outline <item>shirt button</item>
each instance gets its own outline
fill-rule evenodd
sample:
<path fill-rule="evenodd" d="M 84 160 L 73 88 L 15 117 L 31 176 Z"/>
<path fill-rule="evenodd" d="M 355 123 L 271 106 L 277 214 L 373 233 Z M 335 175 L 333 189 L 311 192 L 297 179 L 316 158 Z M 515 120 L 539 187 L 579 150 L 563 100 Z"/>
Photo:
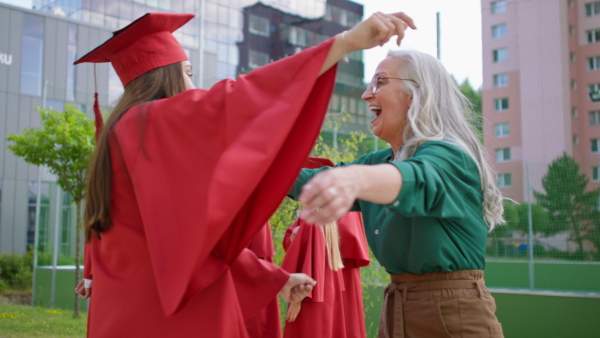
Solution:
<path fill-rule="evenodd" d="M 379 234 L 379 230 L 377 229 L 374 231 L 375 235 L 378 235 Z"/>
<path fill-rule="evenodd" d="M 395 201 L 393 204 L 393 206 L 398 206 L 399 205 L 399 201 Z"/>

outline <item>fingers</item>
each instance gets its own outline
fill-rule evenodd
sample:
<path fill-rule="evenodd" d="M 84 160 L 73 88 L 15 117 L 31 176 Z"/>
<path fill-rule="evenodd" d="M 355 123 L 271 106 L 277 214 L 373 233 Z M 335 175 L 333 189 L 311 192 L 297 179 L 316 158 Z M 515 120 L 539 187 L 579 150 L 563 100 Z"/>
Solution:
<path fill-rule="evenodd" d="M 417 29 L 412 18 L 402 12 L 397 12 L 399 13 L 394 13 L 390 15 L 393 16 L 401 20 L 407 24 L 412 30 Z"/>
<path fill-rule="evenodd" d="M 386 43 L 390 40 L 392 36 L 397 35 L 396 43 L 399 47 L 401 41 L 404 37 L 406 27 L 411 27 L 412 29 L 416 29 L 413 20 L 409 16 L 402 12 L 390 14 L 384 14 L 379 12 L 374 14 L 378 21 L 378 27 L 379 25 L 380 33 L 378 37 L 382 40 L 378 40 L 380 46 Z"/>

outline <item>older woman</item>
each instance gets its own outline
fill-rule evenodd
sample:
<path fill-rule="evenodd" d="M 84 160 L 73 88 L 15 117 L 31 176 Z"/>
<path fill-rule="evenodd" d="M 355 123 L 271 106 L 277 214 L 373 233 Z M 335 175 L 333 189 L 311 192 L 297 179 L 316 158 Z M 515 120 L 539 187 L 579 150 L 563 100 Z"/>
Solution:
<path fill-rule="evenodd" d="M 368 242 L 377 259 L 390 274 L 391 282 L 385 292 L 379 332 L 382 337 L 503 337 L 502 328 L 495 315 L 496 304 L 483 282 L 487 231 L 504 222 L 501 194 L 495 184 L 495 176 L 484 155 L 485 151 L 469 124 L 468 117 L 472 112 L 467 100 L 438 60 L 426 54 L 415 51 L 392 51 L 379 65 L 371 82 L 362 96 L 375 116 L 371 123 L 375 135 L 389 143 L 391 148 L 366 155 L 351 163 L 342 163 L 332 169 L 302 170 L 291 193 L 307 206 L 299 215 L 309 223 L 323 224 L 338 218 L 350 209 L 362 211 Z"/>

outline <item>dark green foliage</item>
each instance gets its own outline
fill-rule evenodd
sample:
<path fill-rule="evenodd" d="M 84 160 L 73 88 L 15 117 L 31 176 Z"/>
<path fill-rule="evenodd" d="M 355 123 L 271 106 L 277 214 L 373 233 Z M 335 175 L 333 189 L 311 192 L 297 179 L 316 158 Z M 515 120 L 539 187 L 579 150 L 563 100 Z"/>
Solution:
<path fill-rule="evenodd" d="M 599 194 L 599 190 L 586 191 L 589 181 L 585 174 L 581 174 L 578 163 L 570 156 L 565 153 L 552 162 L 548 168 L 548 172 L 542 179 L 542 183 L 545 193 L 535 191 L 534 195 L 541 206 L 549 215 L 548 226 L 543 228 L 543 232 L 549 235 L 563 231 L 569 231 L 571 240 L 576 242 L 580 253 L 584 252 L 583 239 L 591 239 L 591 234 L 595 232 L 599 224 L 600 215 L 597 209 Z"/>
<path fill-rule="evenodd" d="M 32 279 L 32 254 L 29 252 L 26 254 L 21 255 L 17 254 L 8 254 L 0 255 L 0 293 L 8 291 L 26 291 L 31 289 Z"/>

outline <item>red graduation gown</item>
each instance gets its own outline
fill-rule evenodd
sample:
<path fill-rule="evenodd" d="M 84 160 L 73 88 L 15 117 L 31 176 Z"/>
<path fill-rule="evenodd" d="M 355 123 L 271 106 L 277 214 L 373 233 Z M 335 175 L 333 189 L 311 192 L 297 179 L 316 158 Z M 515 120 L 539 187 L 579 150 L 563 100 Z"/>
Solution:
<path fill-rule="evenodd" d="M 294 322 L 286 322 L 284 338 L 301 337 L 366 337 L 360 268 L 370 264 L 369 259 L 368 246 L 365 237 L 361 214 L 357 212 L 351 212 L 344 215 L 338 222 L 338 226 L 340 237 L 340 251 L 345 267 L 336 273 L 328 267 L 324 241 L 320 229 L 315 226 L 305 224 L 302 220 L 295 222 L 286 232 L 283 245 L 287 250 L 282 267 L 291 272 L 303 272 L 313 277 L 318 282 L 313 292 L 312 298 L 308 298 L 303 301 L 300 313 Z M 293 241 L 289 241 L 292 229 L 301 226 Z"/>
<path fill-rule="evenodd" d="M 248 333 L 251 338 L 276 338 L 281 337 L 281 327 L 279 305 L 277 296 L 275 296 L 271 302 L 263 309 L 251 318 L 246 319 L 245 323 Z M 260 258 L 268 262 L 273 263 L 273 257 L 275 253 L 270 224 L 267 222 L 255 236 L 247 247 Z"/>
<path fill-rule="evenodd" d="M 134 107 L 124 115 L 110 132 L 109 143 L 112 165 L 111 206 L 112 227 L 98 239 L 93 237 L 89 248 L 94 282 L 88 334 L 93 337 L 185 337 L 194 336 L 217 337 L 247 337 L 244 321 L 265 307 L 275 296 L 289 277 L 288 273 L 257 257 L 246 248 L 251 239 L 277 207 L 292 185 L 319 132 L 334 85 L 335 67 L 319 77 L 319 73 L 333 40 L 329 40 L 318 46 L 273 63 L 233 80 L 223 80 L 208 90 L 189 90 L 173 97 Z"/>
<path fill-rule="evenodd" d="M 289 272 L 303 272 L 315 279 L 317 283 L 308 297 L 303 300 L 300 312 L 294 321 L 285 323 L 284 338 L 306 337 L 317 338 L 346 337 L 346 333 L 343 297 L 344 284 L 341 270 L 334 271 L 328 266 L 324 237 L 321 229 L 317 226 L 307 224 L 300 220 L 293 224 L 290 230 L 297 226 L 301 226 L 286 251 L 286 255 L 281 266 Z"/>

